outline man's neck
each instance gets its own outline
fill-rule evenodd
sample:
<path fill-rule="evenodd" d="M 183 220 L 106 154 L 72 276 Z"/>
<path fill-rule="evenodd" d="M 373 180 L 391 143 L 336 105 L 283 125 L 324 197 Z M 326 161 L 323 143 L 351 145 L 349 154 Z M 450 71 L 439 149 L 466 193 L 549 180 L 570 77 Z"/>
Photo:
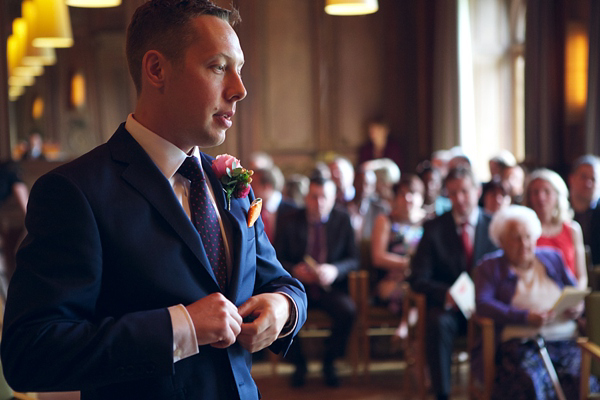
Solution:
<path fill-rule="evenodd" d="M 598 201 L 596 199 L 596 202 L 592 201 L 588 201 L 585 199 L 578 198 L 576 197 L 572 197 L 571 200 L 571 205 L 573 209 L 576 213 L 582 213 L 593 207 L 592 206 Z"/>

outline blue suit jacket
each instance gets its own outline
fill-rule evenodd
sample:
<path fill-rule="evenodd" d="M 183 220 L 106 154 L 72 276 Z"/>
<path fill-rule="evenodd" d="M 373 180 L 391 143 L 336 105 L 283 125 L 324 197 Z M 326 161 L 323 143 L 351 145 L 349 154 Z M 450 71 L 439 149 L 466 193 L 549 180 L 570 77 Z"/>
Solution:
<path fill-rule="evenodd" d="M 83 399 L 256 399 L 260 395 L 251 376 L 251 354 L 237 343 L 224 350 L 202 345 L 196 355 L 173 364 L 173 337 L 168 307 L 180 303 L 186 305 L 220 290 L 196 230 L 178 202 L 168 181 L 122 124 L 110 140 L 82 157 L 43 176 L 32 188 L 26 221 L 28 235 L 18 253 L 16 270 L 9 289 L 1 349 L 5 375 L 15 391 L 81 390 Z M 224 221 L 232 227 L 233 269 L 226 296 L 238 307 L 254 294 L 279 291 L 289 294 L 298 306 L 298 324 L 293 334 L 272 344 L 273 351 L 285 350 L 306 319 L 306 297 L 303 287 L 282 268 L 264 232 L 261 219 L 249 229 L 245 218 L 253 195 L 243 199 L 232 198 L 230 211 L 226 211 L 223 191 L 213 190 Z M 211 159 L 202 154 L 203 168 L 214 189 L 221 185 L 210 167 Z"/>

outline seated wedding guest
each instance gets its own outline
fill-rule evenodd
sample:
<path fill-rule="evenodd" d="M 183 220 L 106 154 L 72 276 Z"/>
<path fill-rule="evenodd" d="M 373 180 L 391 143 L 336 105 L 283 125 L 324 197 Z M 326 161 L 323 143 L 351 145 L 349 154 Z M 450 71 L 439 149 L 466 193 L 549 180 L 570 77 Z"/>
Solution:
<path fill-rule="evenodd" d="M 441 178 L 443 180 L 447 174 L 449 169 L 448 167 L 448 163 L 451 157 L 450 150 L 441 149 L 441 150 L 434 151 L 431 155 L 431 166 L 436 169 L 440 172 Z"/>
<path fill-rule="evenodd" d="M 480 200 L 480 204 L 488 214 L 493 214 L 499 210 L 510 205 L 511 203 L 511 199 L 505 187 L 499 179 L 493 179 L 482 186 L 482 194 Z"/>
<path fill-rule="evenodd" d="M 376 176 L 374 171 L 359 167 L 355 177 L 355 183 L 354 183 L 356 194 L 353 200 L 347 204 L 347 209 L 351 217 L 353 227 L 355 231 L 355 238 L 358 243 L 364 240 L 370 240 L 377 215 L 384 213 L 385 214 L 389 213 L 389 209 L 387 204 L 381 201 L 376 192 Z"/>
<path fill-rule="evenodd" d="M 15 199 L 17 218 L 7 218 L 7 221 L 3 221 L 0 231 L 0 252 L 2 259 L 2 270 L 3 280 L 1 289 L 5 295 L 5 291 L 15 269 L 16 265 L 15 255 L 20 242 L 23 238 L 25 233 L 25 229 L 23 220 L 26 210 L 29 194 L 29 190 L 25 183 L 20 179 L 20 172 L 16 164 L 12 161 L 0 162 L 0 207 L 8 202 L 11 197 Z"/>
<path fill-rule="evenodd" d="M 259 151 L 252 153 L 249 157 L 248 168 L 254 170 L 262 169 L 271 168 L 274 164 L 273 160 L 271 156 L 265 152 Z"/>
<path fill-rule="evenodd" d="M 470 168 L 459 167 L 449 171 L 445 181 L 445 187 L 452 204 L 452 210 L 423 224 L 424 231 L 411 262 L 411 274 L 409 281 L 413 290 L 425 294 L 427 303 L 427 311 L 426 354 L 431 376 L 431 383 L 438 400 L 447 399 L 451 391 L 451 372 L 452 352 L 455 338 L 460 334 L 466 334 L 467 321 L 450 296 L 449 290 L 459 276 L 464 272 L 471 273 L 478 261 L 486 254 L 497 249 L 488 238 L 488 228 L 491 217 L 483 212 L 477 205 L 480 194 L 480 186 Z"/>
<path fill-rule="evenodd" d="M 283 198 L 293 204 L 297 207 L 304 207 L 304 199 L 308 191 L 309 183 L 309 179 L 307 176 L 300 174 L 296 173 L 288 176 L 285 182 L 283 192 Z"/>
<path fill-rule="evenodd" d="M 334 156 L 327 164 L 331 174 L 331 178 L 336 186 L 336 205 L 346 208 L 348 203 L 354 199 L 355 193 L 354 183 L 355 173 L 353 165 L 347 158 L 340 156 Z"/>
<path fill-rule="evenodd" d="M 555 172 L 548 169 L 539 169 L 532 172 L 529 178 L 525 193 L 525 205 L 533 209 L 536 213 L 542 225 L 542 233 L 536 245 L 541 246 L 549 246 L 558 250 L 564 258 L 566 266 L 576 279 L 577 287 L 586 288 L 588 283 L 584 244 L 580 225 L 572 219 L 572 215 L 568 199 L 568 189 L 562 178 Z"/>
<path fill-rule="evenodd" d="M 371 258 L 377 274 L 376 280 L 377 284 L 376 297 L 379 302 L 387 304 L 392 311 L 397 313 L 401 311 L 403 293 L 401 284 L 410 273 L 410 258 L 414 252 L 423 233 L 422 222 L 425 216 L 425 212 L 422 207 L 424 195 L 424 184 L 418 176 L 406 173 L 394 187 L 395 196 L 390 215 L 380 214 L 376 219 L 371 242 Z"/>
<path fill-rule="evenodd" d="M 501 175 L 501 179 L 503 183 L 507 189 L 510 196 L 512 200 L 512 204 L 523 204 L 524 188 L 526 175 L 526 171 L 522 165 L 517 164 L 513 166 L 508 166 L 503 169 Z"/>
<path fill-rule="evenodd" d="M 592 254 L 592 260 L 594 264 L 600 263 L 600 238 L 595 238 L 600 235 L 600 210 L 598 206 L 600 195 L 600 158 L 594 155 L 589 154 L 577 158 L 574 162 L 568 179 L 571 205 L 574 211 L 574 220 L 580 224 L 583 234 L 584 244 L 590 246 Z"/>
<path fill-rule="evenodd" d="M 417 172 L 425 186 L 425 192 L 423 208 L 427 214 L 427 218 L 432 218 L 442 214 L 450 210 L 452 206 L 451 201 L 442 194 L 442 178 L 441 174 L 437 168 L 433 167 L 429 160 L 425 160 L 417 166 Z"/>
<path fill-rule="evenodd" d="M 368 135 L 368 141 L 359 147 L 358 158 L 359 165 L 367 161 L 382 158 L 388 158 L 392 160 L 398 165 L 402 165 L 402 149 L 400 145 L 390 137 L 390 128 L 388 123 L 382 118 L 375 118 L 369 122 L 367 127 Z"/>
<path fill-rule="evenodd" d="M 284 199 L 281 191 L 284 184 L 284 178 L 279 168 L 274 165 L 268 168 L 260 168 L 254 171 L 252 186 L 256 197 L 262 198 L 263 202 L 261 214 L 265 232 L 271 243 L 274 243 L 276 234 L 280 229 L 281 216 L 298 208 L 294 204 Z"/>
<path fill-rule="evenodd" d="M 334 363 L 336 359 L 343 356 L 352 330 L 357 307 L 347 292 L 347 274 L 359 267 L 358 249 L 356 245 L 349 215 L 341 209 L 334 208 L 336 197 L 336 188 L 334 182 L 316 174 L 311 180 L 306 200 L 306 207 L 282 216 L 281 229 L 277 234 L 275 245 L 278 258 L 286 269 L 305 285 L 309 302 L 309 308 L 323 309 L 331 318 L 333 324 L 330 336 L 326 339 L 323 357 L 323 372 L 326 385 L 334 387 L 340 384 Z M 307 365 L 300 339 L 296 337 L 286 357 L 294 363 L 296 368 L 291 381 L 292 386 L 301 386 L 305 384 Z"/>
<path fill-rule="evenodd" d="M 517 164 L 516 160 L 514 156 L 510 151 L 506 150 L 502 150 L 496 155 L 492 157 L 489 161 L 489 167 L 491 180 L 496 179 L 501 179 L 501 176 L 503 169 Z"/>
<path fill-rule="evenodd" d="M 456 146 L 449 150 L 450 156 L 448 163 L 448 170 L 453 169 L 459 167 L 467 168 L 471 168 L 472 164 L 470 158 L 466 155 L 461 147 Z"/>
<path fill-rule="evenodd" d="M 400 181 L 401 172 L 397 164 L 392 159 L 382 158 L 384 159 L 371 160 L 361 165 L 366 169 L 373 170 L 376 176 L 376 192 L 379 198 L 390 207 L 392 201 L 394 196 L 393 191 L 393 186 Z"/>
<path fill-rule="evenodd" d="M 579 399 L 581 353 L 575 341 L 578 326 L 574 320 L 583 311 L 583 302 L 578 306 L 559 315 L 554 315 L 551 309 L 560 296 L 563 287 L 575 285 L 572 275 L 565 269 L 562 256 L 553 249 L 536 247 L 536 241 L 542 232 L 542 226 L 535 212 L 526 207 L 514 205 L 496 212 L 490 226 L 490 238 L 502 249 L 487 256 L 477 268 L 475 278 L 477 314 L 494 320 L 498 342 L 496 353 L 496 378 L 493 393 L 493 399 L 529 400 L 534 399 L 555 399 L 556 395 L 551 379 L 541 357 L 536 342 L 531 339 L 541 334 L 567 399 Z M 600 390 L 597 378 L 592 377 L 592 392 Z"/>

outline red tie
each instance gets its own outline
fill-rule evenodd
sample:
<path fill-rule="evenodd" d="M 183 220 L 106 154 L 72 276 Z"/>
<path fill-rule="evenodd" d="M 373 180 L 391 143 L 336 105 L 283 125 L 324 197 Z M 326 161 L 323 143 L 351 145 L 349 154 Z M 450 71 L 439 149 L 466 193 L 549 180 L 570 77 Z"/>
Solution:
<path fill-rule="evenodd" d="M 462 224 L 461 233 L 461 238 L 465 252 L 467 264 L 466 266 L 468 271 L 470 272 L 472 266 L 473 250 L 473 245 L 467 228 L 471 225 L 467 222 Z"/>
<path fill-rule="evenodd" d="M 190 205 L 191 219 L 199 233 L 206 253 L 220 288 L 224 292 L 227 282 L 227 267 L 225 255 L 225 247 L 218 217 L 215 209 L 210 198 L 203 174 L 200 167 L 199 161 L 195 156 L 187 157 L 177 172 L 191 181 L 189 199 Z"/>

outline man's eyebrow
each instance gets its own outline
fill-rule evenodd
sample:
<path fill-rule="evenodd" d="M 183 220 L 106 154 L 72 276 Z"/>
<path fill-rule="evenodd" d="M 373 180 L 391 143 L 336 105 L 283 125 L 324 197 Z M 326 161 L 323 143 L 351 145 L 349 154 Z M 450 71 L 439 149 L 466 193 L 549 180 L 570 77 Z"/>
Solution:
<path fill-rule="evenodd" d="M 210 58 L 211 61 L 220 58 L 224 58 L 228 61 L 234 61 L 237 59 L 236 58 L 232 56 L 222 52 L 215 54 L 214 56 Z M 241 57 L 240 66 L 244 65 L 245 61 L 243 57 L 242 59 Z"/>

